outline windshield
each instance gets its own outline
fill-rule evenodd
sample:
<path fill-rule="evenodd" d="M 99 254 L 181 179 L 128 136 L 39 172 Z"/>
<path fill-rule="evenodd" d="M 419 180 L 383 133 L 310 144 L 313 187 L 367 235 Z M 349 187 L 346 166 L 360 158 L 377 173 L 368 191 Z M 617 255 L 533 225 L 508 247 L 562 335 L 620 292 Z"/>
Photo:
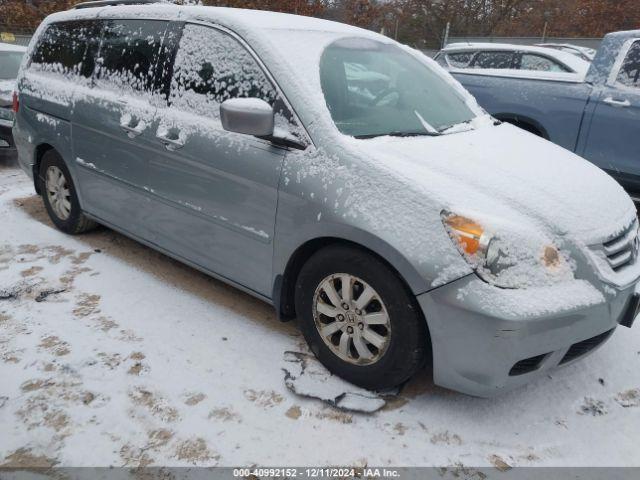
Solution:
<path fill-rule="evenodd" d="M 469 121 L 477 115 L 466 105 L 464 98 L 440 75 L 399 47 L 367 39 L 351 38 L 336 41 L 324 50 L 320 63 L 321 84 L 326 103 L 336 126 L 343 133 L 360 139 L 384 135 L 435 135 L 453 125 Z"/>
<path fill-rule="evenodd" d="M 0 79 L 4 80 L 17 78 L 20 65 L 23 57 L 23 53 L 19 52 L 4 52 L 0 51 Z"/>

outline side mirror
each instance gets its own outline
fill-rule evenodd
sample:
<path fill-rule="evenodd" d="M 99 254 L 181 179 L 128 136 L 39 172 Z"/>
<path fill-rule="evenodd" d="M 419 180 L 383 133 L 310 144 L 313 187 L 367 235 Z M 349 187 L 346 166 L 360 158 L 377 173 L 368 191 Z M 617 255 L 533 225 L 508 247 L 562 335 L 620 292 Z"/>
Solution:
<path fill-rule="evenodd" d="M 256 98 L 232 98 L 224 101 L 220 106 L 220 116 L 223 129 L 227 131 L 256 136 L 267 137 L 273 135 L 274 127 L 274 113 L 273 109 L 266 101 Z"/>

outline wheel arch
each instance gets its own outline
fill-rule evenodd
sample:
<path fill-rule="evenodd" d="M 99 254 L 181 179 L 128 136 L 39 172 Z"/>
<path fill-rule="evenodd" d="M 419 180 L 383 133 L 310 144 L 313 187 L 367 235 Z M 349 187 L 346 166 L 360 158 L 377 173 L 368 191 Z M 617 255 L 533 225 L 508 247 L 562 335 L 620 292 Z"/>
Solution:
<path fill-rule="evenodd" d="M 331 245 L 340 245 L 351 246 L 361 250 L 377 258 L 395 273 L 412 297 L 427 290 L 427 286 L 425 282 L 407 260 L 391 247 L 385 244 L 387 252 L 383 253 L 380 249 L 372 245 L 368 245 L 339 236 L 323 236 L 310 239 L 299 245 L 289 256 L 283 271 L 275 276 L 273 290 L 273 303 L 280 319 L 285 321 L 294 318 L 296 314 L 295 309 L 294 295 L 296 282 L 302 267 L 310 257 L 320 250 Z"/>
<path fill-rule="evenodd" d="M 538 121 L 528 116 L 509 113 L 501 113 L 492 115 L 497 119 L 516 126 L 522 129 L 548 140 L 549 136 L 545 127 Z"/>
<path fill-rule="evenodd" d="M 48 152 L 52 150 L 56 152 L 62 157 L 58 151 L 56 150 L 54 146 L 48 143 L 41 143 L 35 148 L 34 153 L 34 159 L 32 167 L 33 171 L 33 177 L 34 187 L 37 194 L 41 196 L 40 179 L 40 168 L 43 156 Z"/>

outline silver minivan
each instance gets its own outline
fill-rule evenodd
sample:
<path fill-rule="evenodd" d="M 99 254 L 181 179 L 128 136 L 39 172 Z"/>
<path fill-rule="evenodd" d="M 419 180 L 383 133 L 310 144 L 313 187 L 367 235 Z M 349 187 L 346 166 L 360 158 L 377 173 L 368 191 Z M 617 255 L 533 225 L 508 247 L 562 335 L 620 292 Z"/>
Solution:
<path fill-rule="evenodd" d="M 638 224 L 634 204 L 615 181 L 583 159 L 546 141 L 490 117 L 450 75 L 425 56 L 382 35 L 338 23 L 284 14 L 225 8 L 191 7 L 122 0 L 91 3 L 48 17 L 35 34 L 20 73 L 15 101 L 16 119 L 13 131 L 22 168 L 31 176 L 54 224 L 65 233 L 80 234 L 101 223 L 273 304 L 281 319 L 297 319 L 311 350 L 330 371 L 364 388 L 384 389 L 401 384 L 428 362 L 436 384 L 475 395 L 490 396 L 524 383 L 586 355 L 607 340 L 619 324 L 631 327 L 639 302 Z"/>

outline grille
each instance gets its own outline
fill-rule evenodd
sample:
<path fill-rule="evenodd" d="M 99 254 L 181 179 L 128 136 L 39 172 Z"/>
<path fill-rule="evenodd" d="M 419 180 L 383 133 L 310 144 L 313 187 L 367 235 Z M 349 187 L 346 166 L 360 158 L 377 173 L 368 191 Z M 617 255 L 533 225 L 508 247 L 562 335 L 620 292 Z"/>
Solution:
<path fill-rule="evenodd" d="M 603 243 L 603 251 L 611 268 L 616 272 L 631 264 L 635 263 L 638 251 L 638 222 L 636 218 L 630 226 L 617 236 Z"/>
<path fill-rule="evenodd" d="M 510 376 L 515 376 L 525 374 L 537 370 L 541 364 L 544 359 L 548 354 L 543 354 L 537 356 L 528 358 L 520 361 L 515 364 L 511 369 L 509 373 Z"/>
<path fill-rule="evenodd" d="M 560 365 L 564 364 L 585 354 L 592 350 L 607 340 L 609 336 L 613 333 L 614 329 L 612 329 L 601 334 L 583 341 L 573 344 L 562 359 Z"/>

